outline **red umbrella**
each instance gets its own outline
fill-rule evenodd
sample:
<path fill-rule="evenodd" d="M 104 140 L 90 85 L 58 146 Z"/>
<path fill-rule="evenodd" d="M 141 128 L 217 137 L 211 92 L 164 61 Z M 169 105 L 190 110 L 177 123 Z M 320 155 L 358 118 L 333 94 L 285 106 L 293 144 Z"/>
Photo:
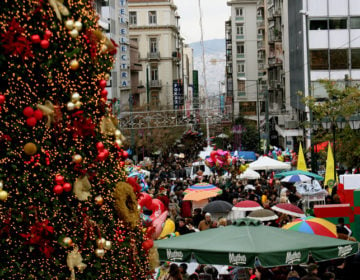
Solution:
<path fill-rule="evenodd" d="M 272 210 L 282 213 L 292 216 L 297 217 L 305 217 L 304 212 L 298 207 L 290 203 L 280 203 L 276 205 L 271 207 Z"/>
<path fill-rule="evenodd" d="M 254 201 L 249 200 L 245 200 L 238 203 L 232 208 L 233 210 L 242 211 L 253 211 L 263 209 L 260 205 L 260 204 Z"/>

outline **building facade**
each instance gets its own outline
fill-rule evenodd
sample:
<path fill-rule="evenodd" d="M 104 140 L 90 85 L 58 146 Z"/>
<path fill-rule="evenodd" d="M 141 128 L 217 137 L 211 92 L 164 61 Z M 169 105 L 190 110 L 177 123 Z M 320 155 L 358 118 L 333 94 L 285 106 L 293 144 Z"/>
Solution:
<path fill-rule="evenodd" d="M 172 0 L 158 0 L 154 1 L 144 0 L 129 0 L 129 23 L 131 39 L 138 43 L 140 56 L 139 61 L 143 66 L 142 70 L 139 73 L 140 84 L 145 86 L 147 92 L 139 94 L 139 102 L 140 106 L 147 106 L 156 109 L 167 107 L 168 108 L 179 108 L 184 106 L 184 92 L 182 62 L 182 42 L 179 29 L 179 17 L 176 12 L 177 8 L 174 4 Z"/>

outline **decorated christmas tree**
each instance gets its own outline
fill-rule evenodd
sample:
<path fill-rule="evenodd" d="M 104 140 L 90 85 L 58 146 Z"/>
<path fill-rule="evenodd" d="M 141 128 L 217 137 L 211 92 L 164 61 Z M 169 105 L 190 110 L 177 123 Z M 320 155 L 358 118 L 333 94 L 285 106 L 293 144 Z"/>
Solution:
<path fill-rule="evenodd" d="M 91 0 L 2 0 L 0 8 L 0 279 L 147 279 L 150 272 L 149 254 L 153 253 L 153 242 L 140 223 L 137 202 L 139 188 L 136 182 L 126 183 L 127 178 L 123 167 L 127 155 L 122 146 L 123 137 L 107 103 L 106 85 L 116 52 L 116 44 L 101 32 Z"/>

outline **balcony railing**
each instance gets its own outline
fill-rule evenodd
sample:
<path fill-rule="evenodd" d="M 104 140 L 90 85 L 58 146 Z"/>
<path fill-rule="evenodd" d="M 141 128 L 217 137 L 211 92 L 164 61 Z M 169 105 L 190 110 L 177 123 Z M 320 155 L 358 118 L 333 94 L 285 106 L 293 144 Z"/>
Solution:
<path fill-rule="evenodd" d="M 138 63 L 131 63 L 130 68 L 131 71 L 141 71 L 142 69 L 142 64 Z"/>
<path fill-rule="evenodd" d="M 149 83 L 150 88 L 160 88 L 162 87 L 162 83 L 161 80 L 150 80 Z"/>
<path fill-rule="evenodd" d="M 149 52 L 148 55 L 148 59 L 153 60 L 160 60 L 160 52 Z"/>

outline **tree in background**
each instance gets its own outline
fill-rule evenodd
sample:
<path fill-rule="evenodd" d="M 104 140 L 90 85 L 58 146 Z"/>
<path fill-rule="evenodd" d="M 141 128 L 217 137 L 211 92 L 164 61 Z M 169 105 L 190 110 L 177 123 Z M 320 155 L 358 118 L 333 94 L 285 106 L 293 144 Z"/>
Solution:
<path fill-rule="evenodd" d="M 259 134 L 256 125 L 254 125 L 251 121 L 246 119 L 243 117 L 238 117 L 235 121 L 235 125 L 241 126 L 242 130 L 241 135 L 241 150 L 258 152 L 260 151 L 259 142 Z M 234 133 L 233 136 L 234 138 Z"/>
<path fill-rule="evenodd" d="M 314 121 L 318 122 L 320 129 L 315 133 L 314 144 L 328 141 L 333 142 L 332 129 L 327 131 L 322 128 L 321 123 L 325 118 L 334 123 L 340 116 L 348 120 L 351 116 L 360 112 L 360 91 L 358 85 L 352 86 L 348 85 L 344 87 L 344 86 L 334 81 L 324 80 L 320 80 L 321 84 L 325 86 L 328 96 L 326 100 L 320 102 L 313 96 L 304 99 L 305 104 L 307 104 L 312 111 Z M 336 152 L 337 162 L 341 163 L 347 168 L 358 167 L 360 159 L 360 136 L 358 132 L 351 129 L 348 123 L 342 131 L 338 130 L 336 133 Z"/>
<path fill-rule="evenodd" d="M 149 274 L 149 251 L 153 243 L 140 224 L 135 192 L 129 184 L 122 182 L 127 179 L 123 167 L 126 153 L 121 147 L 122 136 L 111 116 L 110 111 L 106 103 L 107 97 L 106 84 L 116 52 L 116 45 L 100 31 L 91 1 L 57 0 L 14 0 L 2 2 L 0 6 L 0 249 L 0 279 L 108 279 L 147 279 Z"/>

